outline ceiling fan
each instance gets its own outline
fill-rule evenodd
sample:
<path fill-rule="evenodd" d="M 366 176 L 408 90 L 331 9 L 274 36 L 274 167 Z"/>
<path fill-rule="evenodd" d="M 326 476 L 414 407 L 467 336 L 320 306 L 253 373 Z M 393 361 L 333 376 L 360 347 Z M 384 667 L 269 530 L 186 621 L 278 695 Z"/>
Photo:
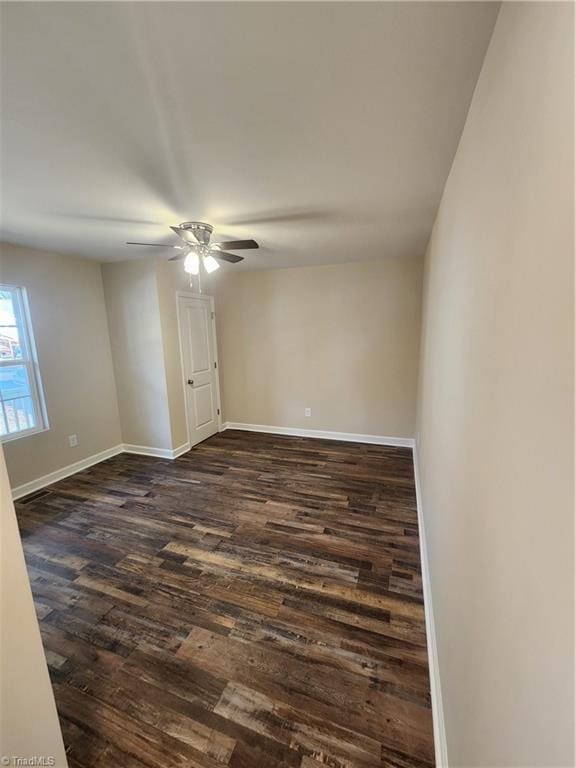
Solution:
<path fill-rule="evenodd" d="M 169 260 L 184 260 L 184 270 L 193 275 L 198 275 L 202 264 L 208 274 L 219 268 L 219 261 L 234 263 L 242 261 L 244 257 L 228 252 L 230 250 L 253 249 L 259 248 L 258 244 L 254 239 L 229 241 L 218 243 L 209 243 L 213 230 L 212 225 L 201 222 L 185 222 L 177 226 L 171 226 L 170 229 L 179 237 L 183 244 L 177 245 L 170 245 L 154 243 L 126 242 L 127 245 L 153 246 L 176 249 L 181 252 Z"/>

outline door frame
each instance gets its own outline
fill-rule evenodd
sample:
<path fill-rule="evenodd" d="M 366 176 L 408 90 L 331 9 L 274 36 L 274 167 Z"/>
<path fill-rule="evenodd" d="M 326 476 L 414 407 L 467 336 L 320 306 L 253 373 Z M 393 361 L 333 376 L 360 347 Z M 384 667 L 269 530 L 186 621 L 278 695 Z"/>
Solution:
<path fill-rule="evenodd" d="M 208 299 L 211 313 L 211 322 L 214 357 L 214 361 L 216 364 L 216 374 L 215 378 L 216 384 L 217 414 L 218 432 L 222 432 L 222 413 L 220 383 L 220 366 L 218 352 L 215 311 L 214 296 L 190 291 L 176 291 L 176 303 L 178 334 L 178 342 L 180 355 L 181 375 L 182 392 L 186 417 L 186 428 L 188 444 L 191 442 L 186 385 L 184 371 L 184 361 L 182 345 L 182 332 L 180 306 L 180 299 Z"/>

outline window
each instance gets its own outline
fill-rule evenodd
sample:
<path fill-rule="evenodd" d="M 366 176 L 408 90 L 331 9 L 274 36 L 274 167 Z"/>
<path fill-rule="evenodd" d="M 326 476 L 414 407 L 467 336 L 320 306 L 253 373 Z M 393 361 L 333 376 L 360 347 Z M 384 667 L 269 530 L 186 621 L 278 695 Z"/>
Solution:
<path fill-rule="evenodd" d="M 48 427 L 42 393 L 41 384 L 26 296 L 25 288 L 4 285 L 0 285 L 0 438 L 4 441 L 41 431 Z"/>

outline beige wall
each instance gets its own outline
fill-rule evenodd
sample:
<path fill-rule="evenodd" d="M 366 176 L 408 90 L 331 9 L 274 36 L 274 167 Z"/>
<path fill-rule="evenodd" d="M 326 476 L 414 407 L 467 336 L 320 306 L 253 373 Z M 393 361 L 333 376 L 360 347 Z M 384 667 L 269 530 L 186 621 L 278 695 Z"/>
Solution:
<path fill-rule="evenodd" d="M 424 505 L 424 514 L 450 764 L 456 768 L 468 766 L 573 766 L 573 587 L 573 233 L 573 25 L 571 4 L 511 3 L 502 7 L 439 211 L 427 258 L 418 431 L 418 449 Z"/>
<path fill-rule="evenodd" d="M 395 258 L 369 263 L 259 271 L 218 273 L 212 284 L 215 296 L 224 420 L 274 426 L 296 427 L 397 437 L 413 437 L 414 429 L 420 319 L 422 259 L 416 258 Z M 304 407 L 312 408 L 312 418 L 304 418 Z"/>
<path fill-rule="evenodd" d="M 172 441 L 159 301 L 156 276 L 156 266 L 154 260 L 142 260 L 104 264 L 102 268 L 117 392 L 123 443 L 151 448 L 172 449 Z"/>
<path fill-rule="evenodd" d="M 0 447 L 0 702 L 0 758 L 15 756 L 22 758 L 34 756 L 53 759 L 56 768 L 66 768 L 67 763 L 55 705 L 23 555 L 2 448 Z"/>
<path fill-rule="evenodd" d="M 100 265 L 91 261 L 4 244 L 0 244 L 0 282 L 22 286 L 27 289 L 50 426 L 48 431 L 6 442 L 4 448 L 11 484 L 15 487 L 119 444 L 121 440 L 114 379 Z M 79 443 L 77 447 L 69 448 L 68 439 L 69 434 L 77 434 Z"/>

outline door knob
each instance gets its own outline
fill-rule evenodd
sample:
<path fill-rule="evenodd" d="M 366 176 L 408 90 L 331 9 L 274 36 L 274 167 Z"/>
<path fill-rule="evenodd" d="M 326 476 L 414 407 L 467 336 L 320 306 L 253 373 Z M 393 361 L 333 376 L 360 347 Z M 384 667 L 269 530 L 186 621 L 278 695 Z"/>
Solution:
<path fill-rule="evenodd" d="M 194 382 L 192 379 L 188 379 L 187 381 L 188 385 L 193 386 Z"/>

